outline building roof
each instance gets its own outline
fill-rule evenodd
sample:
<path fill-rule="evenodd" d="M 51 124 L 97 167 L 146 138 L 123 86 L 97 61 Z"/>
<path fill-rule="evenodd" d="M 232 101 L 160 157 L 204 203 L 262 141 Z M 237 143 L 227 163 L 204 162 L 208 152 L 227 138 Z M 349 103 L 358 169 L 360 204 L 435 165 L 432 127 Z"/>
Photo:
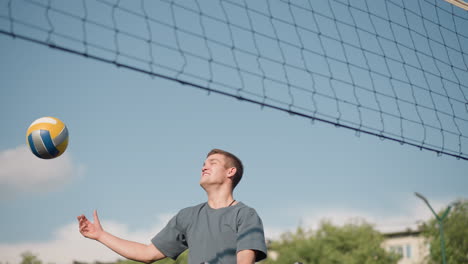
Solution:
<path fill-rule="evenodd" d="M 383 233 L 383 236 L 386 238 L 394 238 L 401 237 L 414 236 L 418 236 L 423 232 L 420 230 L 415 230 L 407 229 L 409 230 L 395 232 L 387 233 Z"/>

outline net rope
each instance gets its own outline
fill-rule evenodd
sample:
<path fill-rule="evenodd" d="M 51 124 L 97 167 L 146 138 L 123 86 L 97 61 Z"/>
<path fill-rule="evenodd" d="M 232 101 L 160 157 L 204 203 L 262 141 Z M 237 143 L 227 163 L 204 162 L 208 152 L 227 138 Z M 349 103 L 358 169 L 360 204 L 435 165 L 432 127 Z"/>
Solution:
<path fill-rule="evenodd" d="M 62 51 L 79 55 L 207 91 L 227 96 L 309 119 L 353 130 L 357 135 L 366 134 L 462 159 L 468 160 L 468 12 L 441 0 L 362 0 L 358 1 L 342 0 L 284 0 L 266 1 L 229 0 L 209 1 L 205 0 L 185 1 L 160 0 L 156 1 L 104 0 L 58 1 L 54 0 L 0 0 L 0 34 L 29 41 Z"/>

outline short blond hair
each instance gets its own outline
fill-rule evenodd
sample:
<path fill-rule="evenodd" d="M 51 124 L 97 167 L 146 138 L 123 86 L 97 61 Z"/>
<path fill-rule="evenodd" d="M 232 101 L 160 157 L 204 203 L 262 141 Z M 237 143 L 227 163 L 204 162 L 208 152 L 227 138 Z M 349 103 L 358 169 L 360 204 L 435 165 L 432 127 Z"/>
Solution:
<path fill-rule="evenodd" d="M 244 169 L 241 160 L 233 154 L 229 152 L 219 149 L 213 149 L 207 154 L 207 158 L 208 157 L 214 154 L 219 154 L 223 155 L 226 159 L 226 166 L 230 167 L 234 167 L 236 168 L 236 172 L 233 178 L 233 189 L 235 188 L 242 178 Z"/>

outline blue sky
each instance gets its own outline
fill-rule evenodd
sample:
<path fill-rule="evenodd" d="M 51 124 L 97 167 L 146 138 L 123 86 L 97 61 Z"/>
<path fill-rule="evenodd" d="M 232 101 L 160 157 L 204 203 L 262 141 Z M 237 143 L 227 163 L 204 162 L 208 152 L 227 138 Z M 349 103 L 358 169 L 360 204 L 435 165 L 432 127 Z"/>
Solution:
<path fill-rule="evenodd" d="M 273 238 L 300 225 L 314 229 L 322 219 L 330 219 L 338 225 L 357 217 L 367 220 L 383 231 L 403 230 L 431 217 L 429 209 L 413 195 L 415 191 L 423 193 L 438 210 L 456 199 L 468 197 L 468 162 L 407 146 L 365 135 L 356 136 L 352 131 L 309 120 L 204 91 L 145 75 L 9 37 L 0 34 L 0 118 L 2 125 L 0 143 L 0 261 L 19 262 L 20 253 L 30 250 L 46 262 L 65 263 L 73 261 L 116 260 L 117 256 L 97 243 L 82 238 L 77 231 L 76 216 L 83 213 L 89 216 L 97 208 L 105 229 L 125 238 L 147 243 L 164 225 L 169 218 L 182 208 L 205 201 L 205 194 L 198 184 L 202 164 L 206 154 L 213 148 L 222 148 L 239 156 L 245 164 L 245 176 L 235 192 L 235 198 L 255 208 L 263 219 L 267 237 Z M 69 147 L 64 155 L 54 160 L 38 160 L 26 147 L 25 133 L 30 123 L 42 116 L 56 116 L 67 125 L 70 135 Z"/>
<path fill-rule="evenodd" d="M 468 162 L 445 156 L 438 157 L 434 153 L 364 135 L 357 137 L 353 132 L 267 109 L 243 102 L 156 79 L 98 62 L 7 37 L 1 36 L 0 90 L 2 130 L 0 149 L 1 200 L 0 251 L 3 260 L 14 261 L 13 255 L 29 249 L 45 260 L 90 259 L 97 257 L 116 259 L 112 253 L 87 253 L 86 247 L 107 252 L 97 244 L 79 238 L 74 216 L 98 209 L 103 221 L 122 234 L 147 242 L 168 217 L 184 207 L 204 201 L 206 197 L 198 182 L 202 163 L 207 152 L 212 148 L 223 148 L 236 154 L 244 161 L 246 168 L 245 176 L 235 193 L 235 198 L 255 207 L 263 218 L 268 236 L 274 237 L 280 232 L 293 229 L 300 224 L 312 226 L 325 217 L 340 223 L 353 217 L 361 217 L 378 225 L 395 229 L 430 217 L 427 209 L 413 194 L 414 190 L 425 194 L 436 207 L 440 208 L 457 198 L 468 196 Z M 38 160 L 25 147 L 25 131 L 33 120 L 43 116 L 55 116 L 64 121 L 69 128 L 70 142 L 66 154 L 54 160 Z M 67 249 L 61 253 L 53 248 Z"/>

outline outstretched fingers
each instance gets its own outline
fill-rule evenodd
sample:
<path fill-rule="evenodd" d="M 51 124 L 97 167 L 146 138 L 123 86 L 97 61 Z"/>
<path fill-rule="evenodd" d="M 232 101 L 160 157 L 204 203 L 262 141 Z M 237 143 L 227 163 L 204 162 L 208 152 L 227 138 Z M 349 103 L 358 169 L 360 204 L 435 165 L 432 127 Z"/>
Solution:
<path fill-rule="evenodd" d="M 94 210 L 93 213 L 93 217 L 94 223 L 98 224 L 99 225 L 100 223 L 99 218 L 97 212 L 97 210 Z"/>
<path fill-rule="evenodd" d="M 77 217 L 77 219 L 79 222 L 79 230 L 80 232 L 84 232 L 88 230 L 87 229 L 89 221 L 86 217 L 87 216 L 81 215 Z"/>

